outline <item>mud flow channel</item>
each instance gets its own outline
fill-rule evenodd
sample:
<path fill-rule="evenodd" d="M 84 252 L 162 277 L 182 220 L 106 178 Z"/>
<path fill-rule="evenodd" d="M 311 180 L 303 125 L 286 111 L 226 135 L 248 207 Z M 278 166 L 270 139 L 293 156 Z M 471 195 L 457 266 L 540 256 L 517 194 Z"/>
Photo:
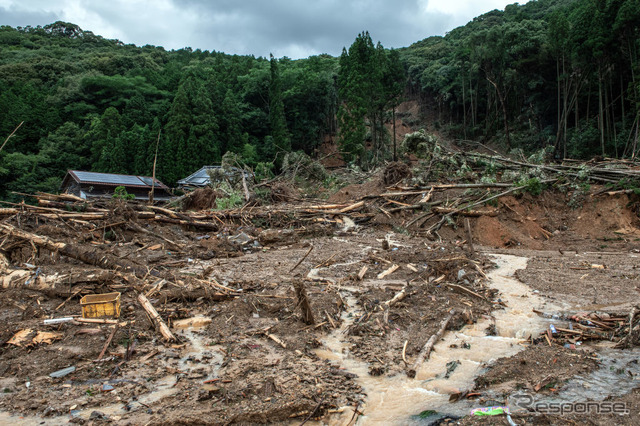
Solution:
<path fill-rule="evenodd" d="M 343 325 L 323 341 L 324 347 L 316 351 L 317 355 L 328 360 L 356 375 L 367 396 L 366 406 L 359 409 L 363 414 L 356 423 L 361 425 L 378 424 L 424 424 L 424 420 L 416 418 L 416 414 L 429 410 L 455 416 L 462 416 L 469 413 L 472 402 L 449 403 L 450 394 L 473 388 L 473 380 L 482 372 L 483 365 L 499 358 L 512 356 L 525 348 L 520 343 L 531 335 L 539 333 L 548 327 L 549 321 L 533 313 L 532 309 L 554 312 L 564 307 L 552 306 L 514 277 L 515 271 L 526 268 L 527 258 L 508 255 L 492 255 L 498 267 L 488 275 L 489 285 L 499 291 L 500 297 L 506 306 L 504 310 L 494 312 L 493 318 L 484 318 L 456 332 L 447 332 L 442 340 L 436 344 L 430 358 L 419 369 L 414 380 L 402 374 L 375 377 L 368 374 L 368 364 L 351 357 L 344 335 L 355 318 L 359 318 L 359 311 L 354 298 L 347 290 L 343 296 L 349 308 L 343 314 Z M 346 424 L 354 412 L 344 412 L 339 419 L 330 420 L 330 424 Z M 495 326 L 496 336 L 487 336 L 487 328 Z"/>

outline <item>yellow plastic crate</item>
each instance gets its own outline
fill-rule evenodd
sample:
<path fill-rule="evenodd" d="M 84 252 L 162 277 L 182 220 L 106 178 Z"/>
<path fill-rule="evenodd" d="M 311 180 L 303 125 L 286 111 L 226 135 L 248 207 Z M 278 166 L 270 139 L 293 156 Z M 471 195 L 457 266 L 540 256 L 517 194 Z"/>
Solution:
<path fill-rule="evenodd" d="M 120 315 L 120 301 L 121 293 L 117 292 L 110 293 L 87 295 L 82 298 L 80 302 L 82 306 L 82 314 L 83 318 L 95 318 L 107 316 L 118 318 Z"/>

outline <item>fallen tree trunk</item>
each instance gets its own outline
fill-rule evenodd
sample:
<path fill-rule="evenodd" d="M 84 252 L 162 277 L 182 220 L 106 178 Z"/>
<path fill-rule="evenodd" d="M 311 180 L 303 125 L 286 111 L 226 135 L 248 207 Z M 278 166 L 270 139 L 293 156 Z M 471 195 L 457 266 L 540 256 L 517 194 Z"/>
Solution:
<path fill-rule="evenodd" d="M 438 331 L 433 335 L 431 337 L 424 346 L 418 355 L 418 356 L 412 367 L 407 372 L 407 376 L 413 379 L 416 375 L 417 370 L 420 366 L 429 356 L 436 342 L 441 338 L 449 323 L 456 313 L 455 309 L 451 309 L 448 315 L 442 322 Z"/>
<path fill-rule="evenodd" d="M 175 224 L 186 226 L 192 226 L 195 228 L 215 231 L 219 230 L 219 224 L 214 222 L 206 222 L 198 220 L 185 220 L 159 216 L 156 215 L 155 221 L 159 222 Z"/>
<path fill-rule="evenodd" d="M 460 210 L 456 208 L 440 207 L 433 207 L 431 211 L 441 214 L 455 214 L 463 216 L 474 217 L 487 216 L 491 216 L 493 217 L 498 215 L 498 211 L 494 210 L 464 210 L 460 211 Z"/>
<path fill-rule="evenodd" d="M 107 271 L 86 271 L 77 273 L 46 275 L 33 270 L 18 269 L 8 272 L 0 277 L 0 288 L 5 289 L 22 289 L 36 291 L 40 292 L 52 297 L 66 297 L 78 293 L 78 286 L 85 287 L 85 293 L 89 293 L 96 290 L 98 286 L 113 282 L 118 278 L 118 274 Z"/>
<path fill-rule="evenodd" d="M 88 248 L 55 241 L 45 236 L 41 236 L 27 232 L 6 223 L 0 223 L 0 232 L 34 244 L 65 256 L 81 261 L 85 263 L 103 268 L 130 273 L 139 278 L 145 278 L 150 275 L 166 279 L 165 274 L 125 259 L 121 259 L 113 255 L 104 252 L 94 247 Z"/>

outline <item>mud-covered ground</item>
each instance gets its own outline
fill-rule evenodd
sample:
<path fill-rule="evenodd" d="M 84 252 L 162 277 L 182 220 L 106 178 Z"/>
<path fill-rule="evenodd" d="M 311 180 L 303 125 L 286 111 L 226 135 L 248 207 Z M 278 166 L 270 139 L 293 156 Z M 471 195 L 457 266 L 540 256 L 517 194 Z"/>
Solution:
<path fill-rule="evenodd" d="M 626 196 L 585 200 L 582 209 L 567 209 L 557 195 L 544 194 L 539 199 L 529 195 L 502 198 L 498 215 L 470 219 L 476 252 L 471 254 L 462 222 L 441 229 L 442 242 L 402 228 L 410 217 L 400 212 L 393 226 L 382 212 L 371 223 L 352 226 L 346 221 L 316 227 L 295 225 L 274 229 L 235 225 L 218 232 L 197 231 L 175 225 L 147 224 L 145 233 L 122 227 L 110 233 L 83 234 L 81 241 L 101 248 L 117 257 L 234 290 L 212 298 L 207 292 L 193 296 L 169 282 L 154 291 L 155 280 L 141 288 L 117 274 L 99 282 L 77 279 L 50 292 L 11 288 L 2 291 L 0 318 L 0 422 L 76 423 L 116 421 L 120 424 L 153 424 L 300 423 L 308 418 L 320 422 L 355 423 L 369 397 L 354 374 L 326 353 L 343 350 L 369 366 L 368 375 L 382 378 L 403 375 L 452 308 L 457 312 L 447 330 L 459 330 L 503 307 L 483 275 L 493 268 L 488 253 L 499 252 L 529 257 L 527 269 L 516 272 L 518 279 L 561 310 L 548 315 L 598 311 L 626 315 L 640 298 L 638 217 L 633 209 L 634 201 Z M 523 352 L 487 365 L 470 390 L 474 404 L 504 403 L 509 395 L 520 390 L 551 396 L 578 375 L 588 375 L 602 367 L 599 353 L 606 344 L 568 349 L 556 343 L 522 341 Z M 2 247 L 13 268 L 30 268 L 33 275 L 95 274 L 96 269 L 27 244 L 5 242 Z M 78 301 L 83 294 L 108 291 L 122 292 L 120 326 L 78 323 L 44 325 L 44 319 L 77 316 L 82 312 Z M 628 404 L 630 416 L 514 415 L 516 423 L 633 423 L 638 413 L 637 389 L 609 399 Z M 78 230 L 60 223 L 24 217 L 20 225 L 31 232 L 68 242 L 78 242 Z M 136 300 L 138 292 L 144 292 L 179 339 L 167 344 Z M 302 283 L 314 317 L 313 323 L 305 320 L 294 286 Z M 357 198 L 360 191 L 373 191 L 378 184 L 342 190 L 332 201 Z M 507 423 L 504 416 L 482 420 L 467 418 L 463 422 Z M 19 345 L 8 343 L 20 330 L 28 337 Z M 75 371 L 56 379 L 50 373 L 72 366 Z M 180 320 L 196 317 L 200 323 L 180 329 Z M 50 340 L 34 342 L 39 332 Z M 336 335 L 340 346 L 327 346 Z M 355 409 L 357 415 L 338 417 Z M 629 369 L 629 381 L 637 380 Z"/>
<path fill-rule="evenodd" d="M 174 330 L 180 342 L 165 344 L 125 283 L 105 283 L 109 289 L 122 291 L 120 326 L 114 333 L 110 325 L 65 323 L 44 326 L 45 319 L 80 315 L 79 294 L 69 300 L 22 289 L 5 290 L 2 300 L 2 342 L 6 342 L 23 329 L 33 331 L 22 345 L 3 344 L 0 354 L 0 373 L 4 392 L 0 396 L 0 410 L 55 422 L 79 422 L 110 419 L 133 424 L 255 422 L 279 422 L 295 418 L 316 417 L 363 403 L 365 396 L 351 373 L 315 354 L 325 337 L 340 328 L 348 302 L 355 307 L 358 315 L 343 336 L 352 354 L 371 364 L 371 374 L 404 373 L 403 343 L 408 340 L 404 356 L 412 360 L 452 307 L 459 311 L 450 328 L 458 328 L 491 311 L 492 292 L 484 285 L 483 270 L 491 265 L 480 256 L 470 256 L 462 244 L 426 242 L 419 238 L 359 227 L 347 232 L 335 229 L 327 236 L 308 238 L 290 230 L 262 232 L 256 229 L 242 229 L 251 240 L 240 246 L 222 244 L 213 237 L 198 241 L 196 233 L 155 228 L 153 232 L 163 232 L 166 238 L 183 243 L 190 239 L 199 246 L 217 253 L 215 258 L 204 260 L 152 246 L 137 235 L 122 233 L 120 243 L 110 247 L 114 255 L 145 259 L 149 262 L 175 265 L 175 273 L 198 276 L 237 291 L 237 295 L 220 300 L 166 301 L 149 294 L 149 298 L 170 326 L 184 318 L 207 318 L 202 326 Z M 76 261 L 61 260 L 45 250 L 33 254 L 28 247 L 17 247 L 10 253 L 15 262 L 38 264 L 43 275 L 68 272 L 89 273 L 89 269 Z M 313 324 L 305 323 L 292 285 L 302 282 L 315 319 Z M 54 341 L 35 344 L 30 339 L 38 332 L 56 333 Z M 445 284 L 453 282 L 470 289 L 483 299 L 454 291 Z M 71 366 L 76 370 L 61 378 L 50 378 L 50 373 Z M 48 225 L 32 224 L 34 234 L 52 233 Z M 404 290 L 405 297 L 388 308 L 385 303 Z M 111 342 L 101 360 L 97 360 L 108 338 Z M 55 233 L 60 240 L 65 231 Z"/>

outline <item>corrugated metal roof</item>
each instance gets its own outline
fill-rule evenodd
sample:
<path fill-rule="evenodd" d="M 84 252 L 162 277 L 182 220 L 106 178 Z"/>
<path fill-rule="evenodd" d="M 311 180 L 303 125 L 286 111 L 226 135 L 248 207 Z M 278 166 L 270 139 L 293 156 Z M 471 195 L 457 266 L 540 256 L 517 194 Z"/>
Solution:
<path fill-rule="evenodd" d="M 78 183 L 90 183 L 114 186 L 130 186 L 151 188 L 153 181 L 151 177 L 116 174 L 71 170 L 69 173 Z M 166 188 L 166 187 L 163 183 L 156 179 L 155 182 L 156 182 L 155 186 Z"/>
<path fill-rule="evenodd" d="M 207 170 L 216 169 L 221 169 L 221 166 L 216 165 L 214 166 L 205 166 L 200 169 L 187 177 L 177 181 L 177 184 L 181 185 L 204 186 L 208 185 L 210 182 L 210 178 Z M 226 174 L 229 176 L 234 176 L 232 175 L 240 176 L 243 172 L 247 178 L 251 176 L 250 173 L 236 167 L 231 167 L 231 170 Z"/>
<path fill-rule="evenodd" d="M 222 166 L 203 166 L 203 167 L 187 177 L 179 180 L 176 182 L 180 185 L 188 185 L 203 186 L 207 185 L 210 181 L 209 174 L 208 176 L 207 170 L 212 169 L 218 169 Z"/>

